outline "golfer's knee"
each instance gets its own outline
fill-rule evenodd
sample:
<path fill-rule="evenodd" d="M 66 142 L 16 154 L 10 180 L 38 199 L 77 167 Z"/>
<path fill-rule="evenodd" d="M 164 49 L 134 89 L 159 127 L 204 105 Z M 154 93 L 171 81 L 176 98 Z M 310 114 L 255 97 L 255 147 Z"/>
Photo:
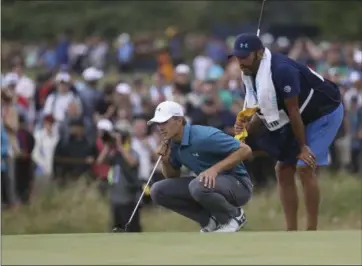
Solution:
<path fill-rule="evenodd" d="M 294 165 L 286 164 L 278 162 L 275 167 L 275 171 L 279 184 L 283 185 L 284 184 L 289 184 L 294 183 L 294 176 L 296 169 Z"/>
<path fill-rule="evenodd" d="M 198 178 L 194 178 L 189 184 L 188 188 L 191 195 L 196 201 L 199 201 L 202 196 L 206 194 L 204 193 L 207 192 L 208 188 L 206 188 L 202 182 L 200 182 Z"/>
<path fill-rule="evenodd" d="M 165 191 L 165 187 L 163 183 L 163 181 L 158 181 L 151 186 L 150 193 L 151 198 L 153 202 L 154 203 L 158 205 L 163 205 L 166 200 L 165 201 L 166 196 Z"/>

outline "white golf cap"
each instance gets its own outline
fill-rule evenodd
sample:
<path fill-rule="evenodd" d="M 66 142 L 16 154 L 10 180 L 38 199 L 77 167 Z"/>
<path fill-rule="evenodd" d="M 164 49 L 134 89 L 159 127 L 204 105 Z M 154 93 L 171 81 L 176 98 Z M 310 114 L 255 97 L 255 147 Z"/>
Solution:
<path fill-rule="evenodd" d="M 190 74 L 191 70 L 189 66 L 185 64 L 180 64 L 176 66 L 175 71 L 178 74 Z"/>
<path fill-rule="evenodd" d="M 103 130 L 109 132 L 111 132 L 113 129 L 113 125 L 111 121 L 107 119 L 102 119 L 98 121 L 97 125 L 97 129 L 99 130 Z"/>
<path fill-rule="evenodd" d="M 120 94 L 125 94 L 127 95 L 131 94 L 132 90 L 130 86 L 126 83 L 121 83 L 119 84 L 118 84 L 116 88 L 116 92 Z"/>
<path fill-rule="evenodd" d="M 151 125 L 154 123 L 163 123 L 169 120 L 170 118 L 175 117 L 184 117 L 184 114 L 183 107 L 179 104 L 175 102 L 169 101 L 165 101 L 161 103 L 156 107 L 155 113 L 153 118 L 147 122 L 147 125 Z"/>
<path fill-rule="evenodd" d="M 64 82 L 68 83 L 72 80 L 71 79 L 70 75 L 66 72 L 60 72 L 56 75 L 55 80 L 55 82 L 59 83 L 60 82 Z"/>
<path fill-rule="evenodd" d="M 98 68 L 92 67 L 90 67 L 84 70 L 82 75 L 84 79 L 84 80 L 89 81 L 95 81 L 100 79 L 103 78 L 104 75 L 102 71 L 97 69 Z"/>

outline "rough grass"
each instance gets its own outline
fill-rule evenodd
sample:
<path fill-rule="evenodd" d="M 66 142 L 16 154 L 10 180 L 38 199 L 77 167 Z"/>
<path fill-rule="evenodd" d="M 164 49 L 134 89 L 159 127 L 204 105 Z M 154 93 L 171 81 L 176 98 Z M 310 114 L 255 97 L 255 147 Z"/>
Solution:
<path fill-rule="evenodd" d="M 86 233 L 105 232 L 109 231 L 109 208 L 106 201 L 100 198 L 95 187 L 87 187 L 82 182 L 63 192 L 53 188 L 33 199 L 30 205 L 3 212 L 2 221 L 2 234 L 9 234 L 69 233 Z M 320 210 L 320 229 L 324 230 L 337 229 L 361 229 L 362 183 L 360 179 L 346 175 L 341 175 L 333 177 L 322 176 L 320 181 L 322 198 Z M 275 188 L 268 191 L 255 195 L 245 208 L 249 222 L 245 230 L 261 231 L 266 230 L 281 230 L 285 226 L 281 207 L 277 192 Z M 197 230 L 199 226 L 179 215 L 160 208 L 143 208 L 142 213 L 142 222 L 144 230 L 149 232 L 166 231 L 179 231 L 187 232 Z M 299 227 L 304 228 L 304 211 L 302 200 L 299 214 L 302 222 Z"/>

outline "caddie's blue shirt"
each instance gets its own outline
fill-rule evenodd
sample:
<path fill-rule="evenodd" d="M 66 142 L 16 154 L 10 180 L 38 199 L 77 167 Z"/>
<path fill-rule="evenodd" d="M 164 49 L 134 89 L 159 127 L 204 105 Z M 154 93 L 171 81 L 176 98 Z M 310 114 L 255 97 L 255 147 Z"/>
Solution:
<path fill-rule="evenodd" d="M 326 79 L 308 67 L 289 58 L 289 57 L 279 53 L 272 53 L 271 66 L 272 78 L 276 92 L 278 106 L 279 110 L 283 109 L 288 115 L 288 112 L 284 103 L 284 100 L 295 96 L 299 96 L 299 108 L 306 104 L 305 108 L 302 113 L 302 119 L 305 125 L 310 123 L 335 110 L 341 104 L 341 95 L 338 86 L 334 83 Z"/>
<path fill-rule="evenodd" d="M 229 135 L 218 129 L 212 127 L 196 125 L 191 125 L 187 123 L 184 128 L 183 137 L 181 143 L 171 142 L 171 146 L 170 163 L 175 169 L 179 169 L 183 165 L 193 172 L 197 175 L 206 170 L 227 157 L 231 153 L 240 148 L 240 142 Z M 243 183 L 251 184 L 249 176 L 243 162 L 233 168 L 219 174 L 229 174 L 233 176 Z"/>

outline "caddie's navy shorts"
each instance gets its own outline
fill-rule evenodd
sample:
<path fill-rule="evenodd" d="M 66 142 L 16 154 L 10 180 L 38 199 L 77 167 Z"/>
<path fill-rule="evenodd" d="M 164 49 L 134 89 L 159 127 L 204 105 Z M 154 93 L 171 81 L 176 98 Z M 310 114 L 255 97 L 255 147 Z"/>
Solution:
<path fill-rule="evenodd" d="M 298 160 L 296 156 L 300 153 L 299 145 L 294 135 L 290 123 L 281 129 L 273 132 L 264 129 L 262 133 L 253 139 L 247 139 L 247 143 L 254 149 L 260 149 L 268 153 L 272 157 L 277 160 L 284 163 L 291 164 L 306 165 L 303 161 Z M 341 103 L 334 111 L 314 121 L 306 126 L 306 140 L 307 144 L 316 156 L 317 165 L 321 166 L 328 165 L 328 154 L 329 148 L 335 137 L 342 123 L 344 112 L 343 106 Z"/>

